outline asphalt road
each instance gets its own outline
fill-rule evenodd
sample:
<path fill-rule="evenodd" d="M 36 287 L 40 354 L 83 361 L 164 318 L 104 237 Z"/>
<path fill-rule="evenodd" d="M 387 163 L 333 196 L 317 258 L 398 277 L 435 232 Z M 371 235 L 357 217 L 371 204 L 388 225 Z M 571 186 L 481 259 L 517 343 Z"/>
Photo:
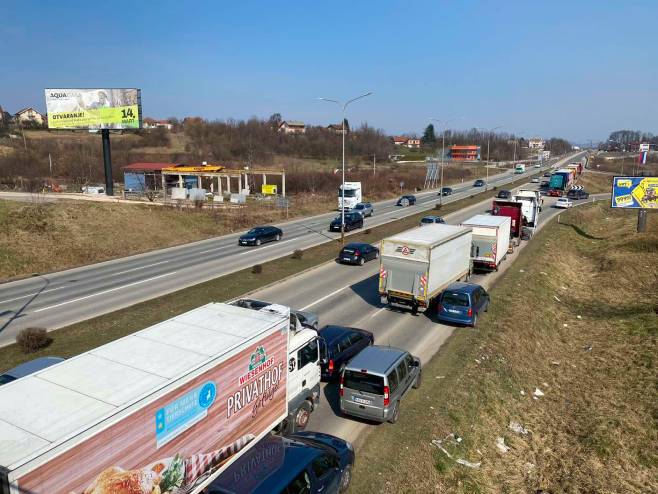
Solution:
<path fill-rule="evenodd" d="M 374 333 L 376 344 L 388 345 L 404 349 L 419 357 L 423 364 L 427 363 L 452 333 L 455 327 L 438 323 L 432 316 L 425 314 L 413 315 L 409 312 L 390 310 L 381 304 L 378 293 L 378 261 L 371 261 L 362 267 L 345 265 L 330 262 L 273 286 L 251 293 L 249 297 L 273 302 L 315 312 L 320 316 L 320 325 L 333 324 L 362 328 Z M 312 414 L 308 430 L 330 433 L 356 443 L 358 447 L 365 436 L 364 432 L 375 430 L 381 425 L 353 418 L 342 417 L 339 410 L 338 389 L 336 383 L 322 384 L 321 406 Z M 513 269 L 513 262 L 530 241 L 523 241 L 519 247 L 502 262 L 498 272 L 474 275 L 470 280 L 487 288 L 508 269 Z M 448 223 L 458 224 L 475 214 L 487 212 L 491 201 L 487 201 L 445 216 Z M 557 198 L 544 197 L 544 204 L 540 219 L 539 229 L 550 219 L 562 211 L 551 206 Z M 423 374 L 423 380 L 437 379 L 434 375 Z M 401 413 L 404 417 L 404 400 L 401 405 Z M 587 201 L 576 201 L 577 205 Z M 417 392 L 422 393 L 422 386 Z"/>
<path fill-rule="evenodd" d="M 338 213 L 329 213 L 279 224 L 284 233 L 283 240 L 256 247 L 241 247 L 237 245 L 238 233 L 64 271 L 42 275 L 0 285 L 0 346 L 12 343 L 20 330 L 26 327 L 44 327 L 51 330 L 122 308 L 270 260 L 290 254 L 296 249 L 303 249 L 335 239 L 339 234 L 327 232 L 328 224 Z M 374 203 L 374 216 L 365 220 L 365 227 L 372 227 L 432 208 L 438 199 L 436 190 L 416 194 L 418 201 L 415 206 L 404 208 L 395 206 L 395 199 Z M 453 186 L 454 194 L 444 198 L 444 204 L 484 191 L 482 187 L 476 188 L 470 183 Z M 515 175 L 510 171 L 489 177 L 489 186 L 500 186 L 538 172 L 532 166 L 524 175 Z M 583 154 L 578 153 L 562 159 L 552 166 L 559 166 Z"/>

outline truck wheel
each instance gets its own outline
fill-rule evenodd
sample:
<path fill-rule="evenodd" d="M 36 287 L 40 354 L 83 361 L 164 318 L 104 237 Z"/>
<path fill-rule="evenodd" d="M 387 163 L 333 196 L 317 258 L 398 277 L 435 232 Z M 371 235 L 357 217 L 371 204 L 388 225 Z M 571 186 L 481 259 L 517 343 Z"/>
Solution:
<path fill-rule="evenodd" d="M 295 413 L 294 421 L 295 429 L 298 430 L 304 430 L 308 424 L 310 418 L 310 414 L 312 410 L 311 404 L 307 401 L 303 401 L 305 402 L 299 407 Z"/>
<path fill-rule="evenodd" d="M 414 382 L 413 387 L 414 389 L 418 389 L 420 386 L 422 382 L 422 370 L 420 370 L 416 379 Z"/>
<path fill-rule="evenodd" d="M 388 421 L 389 423 L 394 424 L 398 421 L 399 417 L 399 401 L 395 403 L 392 415 L 391 416 Z"/>
<path fill-rule="evenodd" d="M 351 465 L 347 465 L 342 473 L 340 481 L 339 490 L 340 493 L 346 493 L 349 488 L 351 481 L 351 471 L 352 467 Z"/>

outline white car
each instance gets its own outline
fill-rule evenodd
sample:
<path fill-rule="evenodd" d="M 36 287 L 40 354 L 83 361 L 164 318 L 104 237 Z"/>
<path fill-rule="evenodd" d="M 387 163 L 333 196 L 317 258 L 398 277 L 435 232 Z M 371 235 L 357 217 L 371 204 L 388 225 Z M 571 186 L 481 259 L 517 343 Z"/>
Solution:
<path fill-rule="evenodd" d="M 535 177 L 531 179 L 531 183 L 540 183 L 540 182 L 539 178 Z"/>
<path fill-rule="evenodd" d="M 554 205 L 556 208 L 562 208 L 564 209 L 569 208 L 573 206 L 573 202 L 567 198 L 565 197 L 560 197 L 558 199 Z"/>
<path fill-rule="evenodd" d="M 535 164 L 534 167 L 537 168 L 541 168 L 541 164 Z"/>

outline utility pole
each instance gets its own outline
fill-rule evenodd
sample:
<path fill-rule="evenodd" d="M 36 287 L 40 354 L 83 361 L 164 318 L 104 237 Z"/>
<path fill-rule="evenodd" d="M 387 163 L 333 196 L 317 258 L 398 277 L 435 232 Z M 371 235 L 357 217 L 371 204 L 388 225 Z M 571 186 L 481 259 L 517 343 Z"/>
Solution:
<path fill-rule="evenodd" d="M 373 175 L 376 175 L 376 155 L 373 155 Z"/>

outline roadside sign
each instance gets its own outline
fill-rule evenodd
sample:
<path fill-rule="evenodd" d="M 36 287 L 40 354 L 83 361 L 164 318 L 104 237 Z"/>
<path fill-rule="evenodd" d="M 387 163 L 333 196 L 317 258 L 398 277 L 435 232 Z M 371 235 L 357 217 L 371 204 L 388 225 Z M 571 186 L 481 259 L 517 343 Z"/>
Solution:
<path fill-rule="evenodd" d="M 262 194 L 267 195 L 276 195 L 277 193 L 277 185 L 264 184 L 261 186 L 261 190 Z"/>
<path fill-rule="evenodd" d="M 641 143 L 639 146 L 639 151 L 642 152 L 648 152 L 650 149 L 650 144 L 648 143 Z"/>
<path fill-rule="evenodd" d="M 658 209 L 658 177 L 614 177 L 612 185 L 612 194 L 611 207 L 616 208 L 641 209 Z"/>

